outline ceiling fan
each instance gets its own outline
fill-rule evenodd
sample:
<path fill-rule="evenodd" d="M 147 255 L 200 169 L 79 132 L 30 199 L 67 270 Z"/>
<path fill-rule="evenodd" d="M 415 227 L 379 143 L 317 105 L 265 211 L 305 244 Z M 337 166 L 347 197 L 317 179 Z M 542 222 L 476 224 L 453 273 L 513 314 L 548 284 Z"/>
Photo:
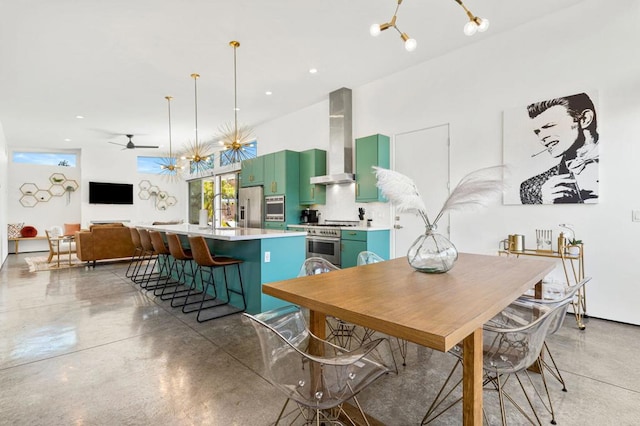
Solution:
<path fill-rule="evenodd" d="M 129 140 L 127 144 L 123 144 L 109 141 L 109 143 L 115 144 L 118 145 L 126 147 L 124 149 L 148 148 L 159 148 L 159 146 L 153 146 L 135 145 L 132 141 L 132 139 L 134 135 L 128 134 L 126 135 L 125 135 Z"/>

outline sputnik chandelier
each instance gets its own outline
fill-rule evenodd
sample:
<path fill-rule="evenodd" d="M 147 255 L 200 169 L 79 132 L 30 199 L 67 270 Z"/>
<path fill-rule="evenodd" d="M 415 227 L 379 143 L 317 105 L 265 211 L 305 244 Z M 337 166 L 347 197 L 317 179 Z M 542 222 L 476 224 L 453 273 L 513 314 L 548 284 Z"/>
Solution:
<path fill-rule="evenodd" d="M 172 143 L 171 113 L 171 100 L 174 98 L 171 96 L 164 96 L 167 101 L 168 109 L 169 135 L 169 152 L 168 157 L 162 158 L 160 162 L 160 167 L 161 169 L 160 174 L 169 179 L 170 181 L 179 179 L 181 170 L 182 172 L 182 167 L 178 165 L 178 158 L 173 156 Z"/>
<path fill-rule="evenodd" d="M 221 154 L 226 162 L 231 163 L 236 163 L 248 158 L 248 156 L 245 151 L 245 146 L 250 145 L 253 141 L 252 129 L 248 126 L 238 126 L 238 118 L 237 91 L 237 57 L 236 53 L 241 44 L 237 41 L 233 40 L 228 43 L 233 48 L 234 54 L 234 119 L 233 126 L 230 122 L 219 127 L 220 139 L 220 144 L 224 146 L 225 150 Z"/>
<path fill-rule="evenodd" d="M 199 174 L 211 168 L 211 164 L 209 159 L 212 155 L 213 150 L 210 143 L 200 143 L 198 135 L 198 103 L 197 80 L 201 75 L 194 73 L 189 76 L 194 79 L 195 113 L 195 139 L 193 142 L 189 142 L 186 150 L 186 154 L 181 158 L 190 161 L 191 167 L 191 173 Z"/>
<path fill-rule="evenodd" d="M 406 51 L 412 51 L 416 49 L 417 45 L 417 41 L 399 29 L 396 24 L 398 11 L 403 0 L 397 0 L 397 5 L 394 13 L 392 17 L 388 22 L 381 24 L 373 24 L 370 28 L 370 34 L 373 36 L 377 36 L 381 32 L 390 28 L 395 29 L 399 34 L 404 43 Z M 474 15 L 464 4 L 461 0 L 453 0 L 463 8 L 469 18 L 469 22 L 466 23 L 463 30 L 464 34 L 470 36 L 478 32 L 483 32 L 487 30 L 489 26 L 489 22 L 488 20 Z"/>

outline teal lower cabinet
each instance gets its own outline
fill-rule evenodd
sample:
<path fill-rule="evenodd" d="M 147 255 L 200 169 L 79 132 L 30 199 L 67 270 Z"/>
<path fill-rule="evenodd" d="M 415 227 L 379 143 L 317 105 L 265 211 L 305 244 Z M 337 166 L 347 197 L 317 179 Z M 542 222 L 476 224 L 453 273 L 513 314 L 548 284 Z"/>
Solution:
<path fill-rule="evenodd" d="M 390 253 L 390 234 L 389 230 L 341 230 L 341 267 L 344 268 L 352 267 L 357 265 L 357 256 L 362 251 L 370 251 L 375 253 L 385 259 L 389 259 Z"/>
<path fill-rule="evenodd" d="M 279 236 L 275 238 L 263 238 L 234 241 L 207 238 L 207 243 L 212 254 L 231 257 L 243 260 L 240 269 L 242 277 L 242 284 L 246 301 L 246 312 L 254 314 L 290 304 L 290 303 L 262 293 L 262 284 L 296 277 L 305 258 L 305 235 Z M 236 267 L 232 266 L 227 269 L 228 287 L 239 290 L 240 284 Z M 224 276 L 222 268 L 216 268 L 213 273 L 216 284 L 216 291 L 218 295 L 226 295 L 223 285 L 224 281 Z M 242 303 L 241 296 L 231 293 L 231 304 L 239 307 Z M 183 246 L 188 247 L 188 239 L 186 235 L 180 235 Z M 202 289 L 198 276 L 197 286 Z M 187 272 L 191 273 L 190 266 L 186 266 Z M 213 294 L 211 290 L 207 293 Z"/>
<path fill-rule="evenodd" d="M 300 237 L 280 238 L 269 238 L 261 240 L 261 250 L 262 254 L 261 265 L 261 280 L 262 284 L 293 278 L 297 276 L 305 259 L 305 235 Z M 291 304 L 291 302 L 287 302 L 261 292 L 261 301 L 260 312 Z M 269 262 L 266 262 L 266 253 L 269 253 Z"/>

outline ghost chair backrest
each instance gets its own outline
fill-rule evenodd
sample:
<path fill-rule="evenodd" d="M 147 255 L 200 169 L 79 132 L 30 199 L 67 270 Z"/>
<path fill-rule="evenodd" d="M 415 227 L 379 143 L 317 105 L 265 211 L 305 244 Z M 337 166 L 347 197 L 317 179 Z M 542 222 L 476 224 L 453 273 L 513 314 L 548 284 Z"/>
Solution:
<path fill-rule="evenodd" d="M 330 262 L 323 258 L 317 257 L 312 257 L 305 260 L 299 272 L 298 277 L 313 275 L 339 270 L 340 268 L 334 265 Z"/>
<path fill-rule="evenodd" d="M 357 259 L 357 266 L 368 264 L 382 262 L 386 260 L 384 259 L 375 253 L 370 251 L 362 251 L 358 254 Z"/>

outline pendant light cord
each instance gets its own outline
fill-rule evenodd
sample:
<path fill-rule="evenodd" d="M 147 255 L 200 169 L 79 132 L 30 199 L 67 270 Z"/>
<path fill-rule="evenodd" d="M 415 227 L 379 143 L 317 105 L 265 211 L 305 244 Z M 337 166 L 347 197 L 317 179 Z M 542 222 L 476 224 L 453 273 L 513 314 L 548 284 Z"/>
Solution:
<path fill-rule="evenodd" d="M 237 59 L 236 55 L 237 47 L 239 47 L 239 42 L 231 42 L 234 49 L 234 127 L 235 133 L 234 142 L 238 143 L 238 123 L 237 114 L 238 110 L 237 105 Z"/>
<path fill-rule="evenodd" d="M 197 79 L 200 75 L 196 73 L 193 74 L 191 74 L 191 76 L 194 80 L 194 88 L 195 110 L 195 142 L 196 148 L 198 145 L 198 110 L 197 89 Z"/>
<path fill-rule="evenodd" d="M 168 114 L 169 142 L 169 153 L 170 161 L 173 162 L 172 149 L 172 137 L 171 116 L 171 111 L 170 102 L 172 98 L 171 96 L 166 96 L 165 99 L 167 99 L 168 105 Z"/>

